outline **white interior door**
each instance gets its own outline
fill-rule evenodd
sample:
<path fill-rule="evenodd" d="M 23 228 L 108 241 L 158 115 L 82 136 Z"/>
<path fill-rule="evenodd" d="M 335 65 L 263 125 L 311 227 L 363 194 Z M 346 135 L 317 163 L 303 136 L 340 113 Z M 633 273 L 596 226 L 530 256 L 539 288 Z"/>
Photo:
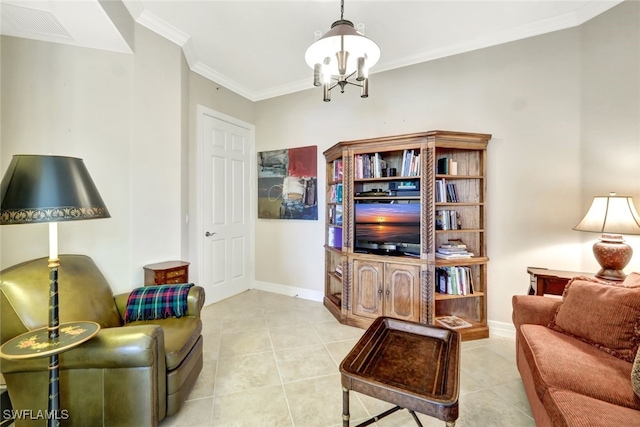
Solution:
<path fill-rule="evenodd" d="M 199 120 L 200 124 L 201 182 L 201 216 L 200 239 L 202 239 L 200 263 L 202 284 L 206 291 L 206 303 L 212 303 L 249 289 L 251 285 L 253 268 L 253 218 L 251 212 L 251 180 L 253 144 L 253 126 L 212 111 L 200 108 Z"/>

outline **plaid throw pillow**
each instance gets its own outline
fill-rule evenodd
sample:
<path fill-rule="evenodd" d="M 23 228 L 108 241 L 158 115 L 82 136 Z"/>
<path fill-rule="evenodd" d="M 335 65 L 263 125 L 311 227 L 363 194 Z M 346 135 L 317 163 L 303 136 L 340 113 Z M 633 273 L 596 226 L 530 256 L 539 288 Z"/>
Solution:
<path fill-rule="evenodd" d="M 132 290 L 128 298 L 127 305 L 124 317 L 124 324 L 138 320 L 147 320 L 160 319 L 170 317 L 181 317 L 185 315 L 187 311 L 187 299 L 190 288 L 194 286 L 191 282 L 186 284 L 182 284 L 151 286 L 142 287 Z"/>

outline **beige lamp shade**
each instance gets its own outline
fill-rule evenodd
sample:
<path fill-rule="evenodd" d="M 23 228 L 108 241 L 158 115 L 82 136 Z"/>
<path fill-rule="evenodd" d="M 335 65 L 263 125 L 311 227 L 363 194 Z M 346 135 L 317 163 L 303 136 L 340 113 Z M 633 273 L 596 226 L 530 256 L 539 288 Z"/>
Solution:
<path fill-rule="evenodd" d="M 619 234 L 640 235 L 640 217 L 637 212 L 631 196 L 616 196 L 614 192 L 607 196 L 600 196 L 594 197 L 592 204 L 585 216 L 573 229 L 579 231 L 596 232 L 610 234 Z"/>

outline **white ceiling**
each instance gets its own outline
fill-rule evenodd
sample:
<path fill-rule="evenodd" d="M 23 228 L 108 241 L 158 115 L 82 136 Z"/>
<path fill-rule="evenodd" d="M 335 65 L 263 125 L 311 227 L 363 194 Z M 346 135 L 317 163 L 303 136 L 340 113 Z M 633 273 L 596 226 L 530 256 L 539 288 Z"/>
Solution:
<path fill-rule="evenodd" d="M 137 22 L 181 46 L 192 70 L 254 101 L 262 100 L 312 87 L 312 72 L 304 61 L 305 50 L 314 40 L 314 30 L 328 31 L 332 22 L 340 19 L 340 0 L 295 0 L 281 1 L 259 0 L 122 0 L 127 10 Z M 411 1 L 345 0 L 344 17 L 357 24 L 365 23 L 365 34 L 379 45 L 382 53 L 379 63 L 371 69 L 371 74 L 571 27 L 579 25 L 618 4 L 622 0 L 504 0 L 494 1 L 472 0 L 415 0 Z M 121 52 L 132 51 L 98 0 L 1 0 L 0 34 Z"/>

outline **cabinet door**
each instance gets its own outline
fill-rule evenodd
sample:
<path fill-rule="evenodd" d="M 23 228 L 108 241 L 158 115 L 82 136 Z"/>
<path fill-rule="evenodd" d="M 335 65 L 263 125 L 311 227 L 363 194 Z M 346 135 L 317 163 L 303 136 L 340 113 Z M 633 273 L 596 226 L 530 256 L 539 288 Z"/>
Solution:
<path fill-rule="evenodd" d="M 401 319 L 413 321 L 419 321 L 419 277 L 420 271 L 419 266 L 389 263 L 385 263 L 384 295 L 385 315 Z"/>
<path fill-rule="evenodd" d="M 383 289 L 382 274 L 383 264 L 378 262 L 374 262 L 362 260 L 354 260 L 353 265 L 354 269 L 353 286 L 352 313 L 356 315 L 374 319 L 383 314 Z"/>

